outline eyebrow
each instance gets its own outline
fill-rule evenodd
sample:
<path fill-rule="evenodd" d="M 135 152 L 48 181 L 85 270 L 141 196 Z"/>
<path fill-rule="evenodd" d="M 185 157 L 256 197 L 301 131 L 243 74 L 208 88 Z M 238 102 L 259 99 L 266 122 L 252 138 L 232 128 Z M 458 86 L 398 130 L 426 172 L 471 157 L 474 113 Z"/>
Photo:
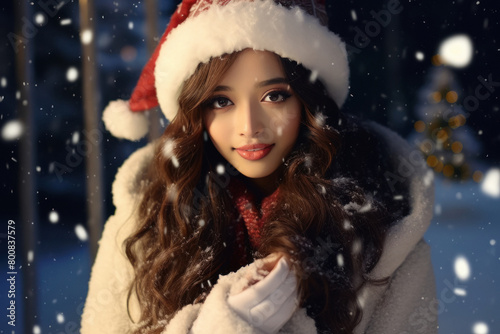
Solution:
<path fill-rule="evenodd" d="M 281 77 L 278 77 L 274 78 L 257 83 L 256 86 L 258 88 L 262 88 L 270 85 L 279 84 L 289 84 L 289 81 L 285 78 Z M 232 89 L 228 86 L 217 86 L 214 91 L 214 92 L 223 91 L 231 91 Z"/>
<path fill-rule="evenodd" d="M 282 77 L 276 77 L 278 78 L 274 78 L 267 80 L 261 82 L 256 85 L 259 88 L 275 84 L 287 84 L 289 83 L 288 80 Z"/>

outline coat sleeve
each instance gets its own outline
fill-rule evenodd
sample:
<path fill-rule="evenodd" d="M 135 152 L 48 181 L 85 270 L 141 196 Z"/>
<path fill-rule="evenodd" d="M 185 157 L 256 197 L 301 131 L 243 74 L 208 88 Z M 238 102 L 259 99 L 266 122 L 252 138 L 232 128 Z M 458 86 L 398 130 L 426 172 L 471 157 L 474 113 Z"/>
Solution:
<path fill-rule="evenodd" d="M 133 293 L 127 311 L 127 296 L 130 284 L 133 278 L 133 269 L 126 256 L 123 247 L 123 242 L 130 233 L 134 225 L 130 218 L 122 214 L 110 217 L 105 225 L 96 259 L 92 269 L 89 285 L 89 290 L 82 317 L 81 334 L 117 333 L 129 333 L 138 328 L 140 313 L 136 295 Z M 231 288 L 245 272 L 246 267 L 234 273 L 220 277 L 203 304 L 190 304 L 179 310 L 171 320 L 159 322 L 164 334 L 208 334 L 243 333 L 262 334 L 237 315 L 229 306 L 227 302 L 227 297 Z M 300 330 L 301 333 L 315 333 L 314 322 L 300 309 L 284 327 L 289 328 L 306 328 L 314 330 Z M 284 329 L 279 333 L 299 333 Z"/>
<path fill-rule="evenodd" d="M 374 303 L 366 299 L 366 303 L 374 305 L 372 315 L 356 329 L 355 333 L 378 334 L 382 333 L 389 334 L 438 333 L 438 327 L 437 316 L 439 303 L 436 297 L 434 273 L 431 261 L 429 245 L 422 239 L 399 268 L 395 272 L 388 286 L 384 289 L 379 287 L 373 288 L 374 291 L 367 292 L 365 296 L 368 299 L 376 299 Z"/>
<path fill-rule="evenodd" d="M 239 316 L 232 310 L 227 302 L 227 298 L 232 287 L 244 274 L 247 267 L 244 267 L 237 272 L 220 277 L 216 285 L 214 286 L 203 304 L 187 305 L 176 314 L 166 325 L 162 334 L 224 334 L 228 333 L 249 334 L 264 334 L 252 326 Z M 314 320 L 308 317 L 304 309 L 298 309 L 290 319 L 279 332 L 281 334 L 288 334 L 303 333 L 311 334 L 316 333 Z"/>
<path fill-rule="evenodd" d="M 437 319 L 438 303 L 436 299 L 434 275 L 430 255 L 430 246 L 422 239 L 393 275 L 389 284 L 385 286 L 372 286 L 364 291 L 364 295 L 360 297 L 366 307 L 363 320 L 355 330 L 355 333 L 376 334 L 405 334 L 424 333 L 437 334 Z M 227 295 L 234 280 L 230 274 L 228 277 L 222 277 L 214 287 L 203 305 L 188 305 L 176 315 L 165 328 L 163 334 L 180 333 L 192 334 L 225 333 L 244 333 L 261 334 L 230 309 L 227 303 Z M 304 309 L 299 309 L 278 333 L 283 334 L 313 334 L 317 333 L 314 320 L 307 315 Z"/>
<path fill-rule="evenodd" d="M 123 219 L 116 215 L 110 217 L 104 227 L 104 230 L 99 245 L 99 249 L 91 273 L 88 293 L 82 316 L 81 329 L 81 334 L 108 333 L 128 333 L 134 326 L 134 322 L 129 318 L 127 310 L 127 297 L 129 285 L 133 276 L 133 269 L 126 257 L 122 247 L 123 237 Z M 135 304 L 131 302 L 130 309 L 132 318 L 138 319 L 137 309 Z"/>
<path fill-rule="evenodd" d="M 137 324 L 140 314 L 136 295 L 132 294 L 129 306 L 127 309 L 127 297 L 130 285 L 134 276 L 134 271 L 125 254 L 123 243 L 126 238 L 130 236 L 136 227 L 136 217 L 135 212 L 140 195 L 136 192 L 139 188 L 137 175 L 142 175 L 145 168 L 149 165 L 154 154 L 153 144 L 149 144 L 133 153 L 118 170 L 112 187 L 113 203 L 116 207 L 115 214 L 109 218 L 105 224 L 96 258 L 91 271 L 88 294 L 83 311 L 81 323 L 81 333 L 85 334 L 104 333 L 127 333 L 133 330 Z"/>

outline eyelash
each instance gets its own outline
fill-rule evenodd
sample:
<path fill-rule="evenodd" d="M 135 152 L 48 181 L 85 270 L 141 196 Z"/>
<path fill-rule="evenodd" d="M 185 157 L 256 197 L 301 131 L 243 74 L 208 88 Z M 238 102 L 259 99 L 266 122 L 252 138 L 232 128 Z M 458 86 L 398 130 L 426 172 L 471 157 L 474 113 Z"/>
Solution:
<path fill-rule="evenodd" d="M 271 101 L 277 103 L 286 101 L 287 99 L 291 97 L 291 94 L 288 92 L 284 90 L 274 90 L 276 91 L 272 91 L 267 94 L 266 95 L 264 99 L 271 95 L 281 95 L 283 99 L 279 101 Z"/>
<path fill-rule="evenodd" d="M 225 107 L 215 107 L 214 104 L 219 101 L 221 100 L 225 100 L 230 102 L 232 103 L 229 99 L 223 96 L 216 96 L 210 99 L 206 102 L 206 107 L 210 109 L 221 109 Z"/>
<path fill-rule="evenodd" d="M 276 91 L 272 91 L 265 95 L 264 100 L 268 97 L 272 95 L 276 96 L 282 96 L 282 99 L 281 99 L 277 101 L 268 101 L 266 102 L 277 103 L 284 102 L 289 98 L 292 96 L 288 91 L 282 90 L 274 90 Z M 210 109 L 222 109 L 226 107 L 227 106 L 221 107 L 215 107 L 214 104 L 219 101 L 222 100 L 228 101 L 232 104 L 233 104 L 231 100 L 224 96 L 215 96 L 207 101 L 205 105 Z"/>

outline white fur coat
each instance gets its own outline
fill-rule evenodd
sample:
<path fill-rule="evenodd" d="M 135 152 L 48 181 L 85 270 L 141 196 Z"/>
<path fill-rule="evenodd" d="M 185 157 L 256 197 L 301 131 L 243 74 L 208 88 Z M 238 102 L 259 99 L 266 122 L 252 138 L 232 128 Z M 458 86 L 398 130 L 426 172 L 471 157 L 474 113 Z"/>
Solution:
<path fill-rule="evenodd" d="M 437 316 L 434 311 L 436 305 L 434 276 L 430 258 L 430 249 L 422 238 L 431 221 L 434 201 L 433 174 L 425 166 L 425 160 L 415 158 L 417 150 L 392 131 L 375 123 L 370 123 L 371 131 L 377 134 L 392 152 L 390 159 L 396 164 L 401 164 L 399 177 L 409 186 L 410 213 L 389 230 L 385 243 L 383 255 L 371 274 L 373 278 L 391 276 L 391 282 L 385 286 L 368 286 L 358 295 L 363 308 L 363 319 L 356 328 L 355 333 L 389 334 L 437 333 Z M 105 225 L 96 260 L 92 269 L 88 295 L 82 318 L 81 334 L 110 333 L 128 333 L 137 326 L 129 318 L 126 305 L 127 294 L 133 273 L 132 268 L 125 255 L 122 243 L 135 227 L 134 210 L 137 194 L 136 176 L 153 159 L 153 147 L 151 144 L 133 153 L 119 170 L 113 185 L 113 200 L 117 210 Z M 194 333 L 198 334 L 259 333 L 229 308 L 226 300 L 231 287 L 241 273 L 241 271 L 221 277 L 203 304 L 188 305 L 181 309 L 169 323 L 164 323 L 164 334 Z M 279 333 L 316 333 L 315 321 L 308 317 L 304 309 L 299 309 Z M 131 317 L 137 322 L 139 311 L 137 300 L 132 296 L 130 311 Z"/>

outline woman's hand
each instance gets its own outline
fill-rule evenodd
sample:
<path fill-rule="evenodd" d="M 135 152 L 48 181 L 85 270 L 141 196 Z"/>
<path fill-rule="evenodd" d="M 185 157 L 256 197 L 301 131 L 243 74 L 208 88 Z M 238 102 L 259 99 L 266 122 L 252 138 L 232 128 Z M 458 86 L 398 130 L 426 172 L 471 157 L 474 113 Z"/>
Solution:
<path fill-rule="evenodd" d="M 228 303 L 233 310 L 241 317 L 254 327 L 266 333 L 276 333 L 291 317 L 295 311 L 298 297 L 297 292 L 297 283 L 296 276 L 290 269 L 287 262 L 284 257 L 277 254 L 272 254 L 256 264 L 256 270 L 249 272 L 243 280 L 246 280 L 246 285 L 241 292 L 228 296 Z"/>

